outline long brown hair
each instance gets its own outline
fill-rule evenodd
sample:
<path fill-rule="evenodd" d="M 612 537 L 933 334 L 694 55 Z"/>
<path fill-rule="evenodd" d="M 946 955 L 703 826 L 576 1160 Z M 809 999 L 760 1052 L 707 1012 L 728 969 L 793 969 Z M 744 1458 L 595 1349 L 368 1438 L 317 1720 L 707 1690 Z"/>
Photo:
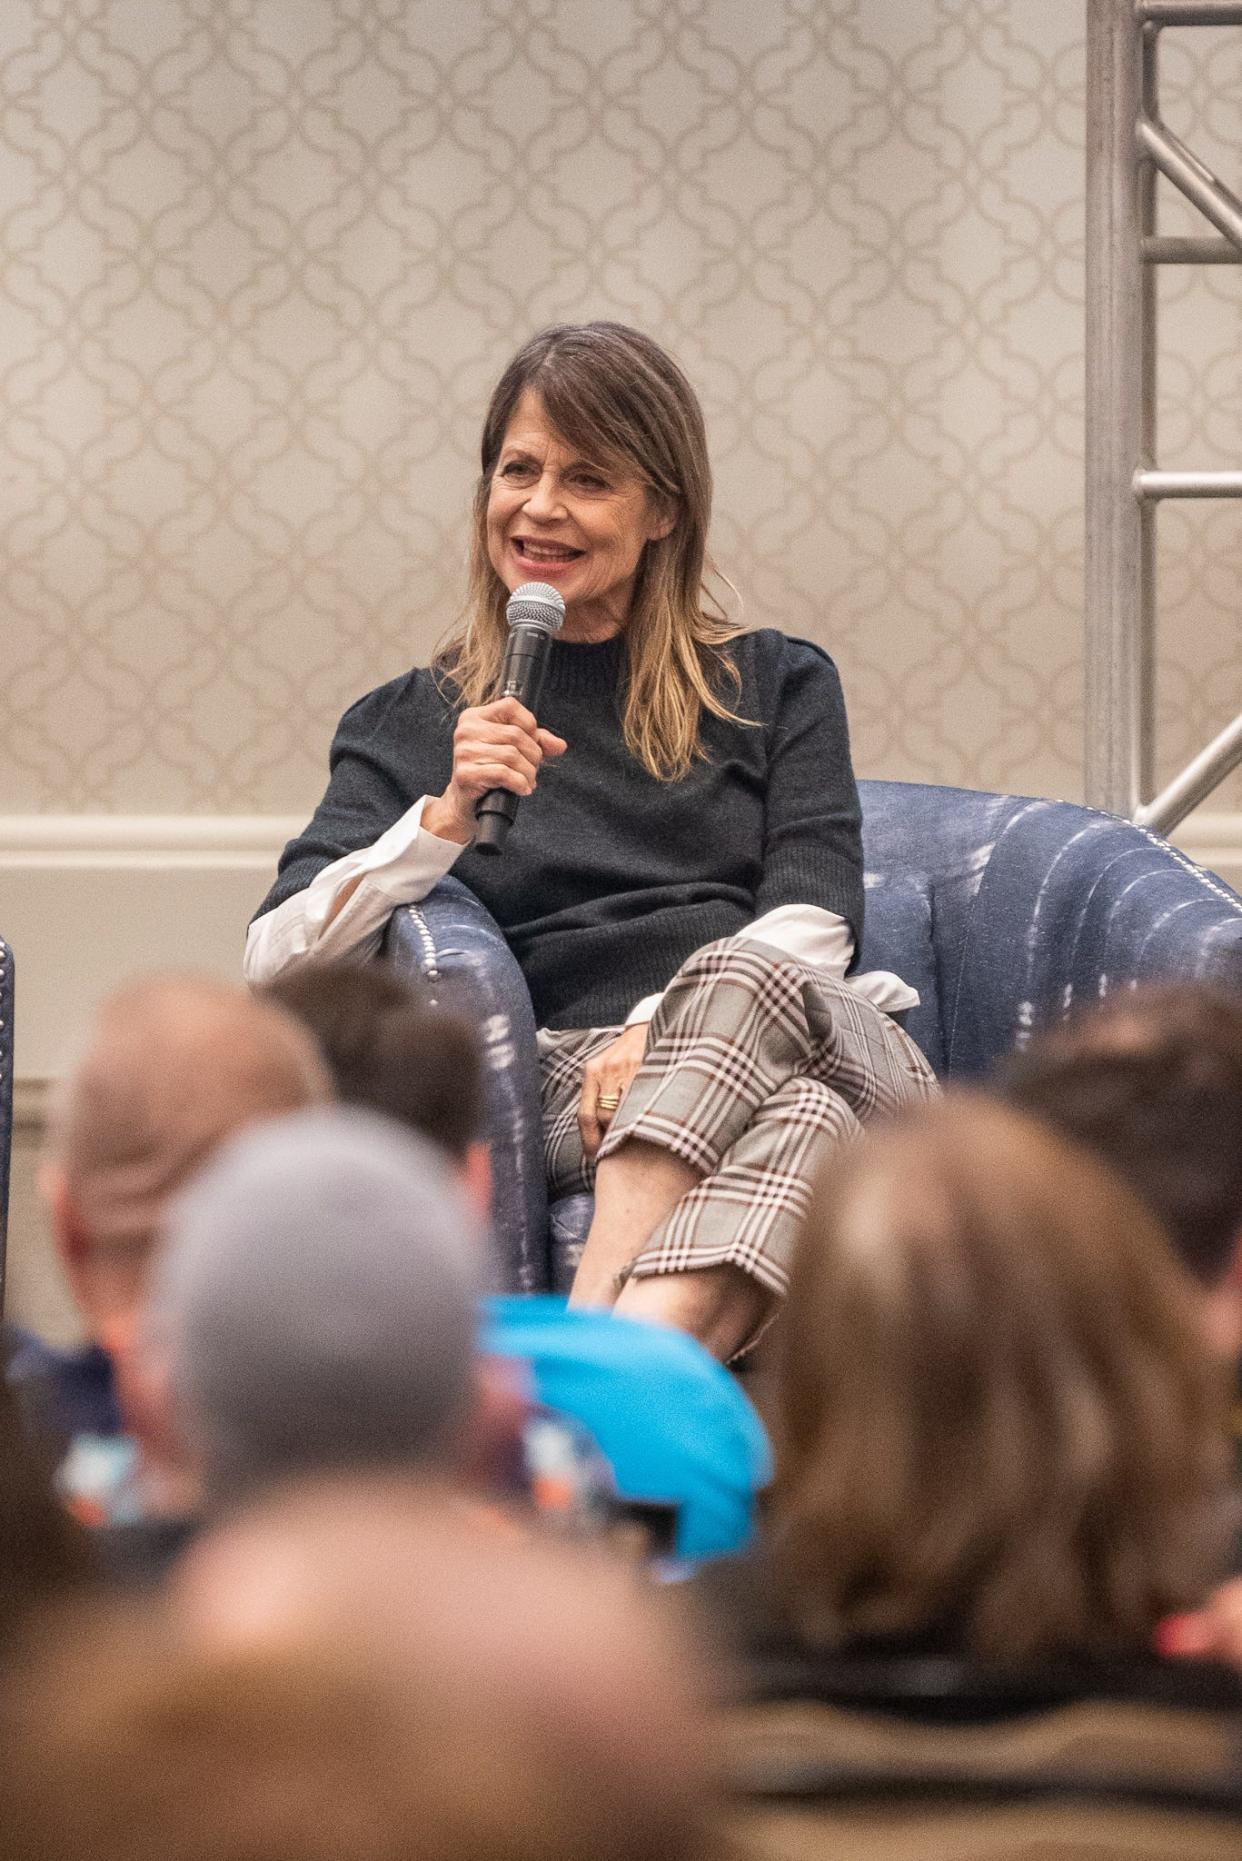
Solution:
<path fill-rule="evenodd" d="M 705 754 L 700 733 L 703 712 L 739 722 L 720 694 L 739 682 L 726 645 L 741 632 L 705 586 L 705 575 L 716 574 L 706 554 L 712 485 L 701 407 L 683 372 L 652 339 L 619 323 L 552 326 L 530 339 L 509 363 L 492 396 L 482 432 L 480 474 L 474 498 L 468 621 L 437 655 L 436 666 L 468 706 L 488 702 L 495 690 L 505 648 L 507 590 L 490 563 L 486 539 L 486 515 L 492 474 L 518 400 L 528 388 L 538 394 L 548 421 L 564 442 L 585 457 L 640 481 L 650 497 L 676 510 L 676 520 L 668 536 L 647 543 L 640 561 L 625 639 L 628 667 L 623 718 L 624 740 L 631 751 L 658 779 L 675 780 Z"/>
<path fill-rule="evenodd" d="M 1203 1598 L 1224 1526 L 1224 1398 L 1208 1360 L 1192 1286 L 1146 1208 L 1094 1158 L 1017 1111 L 962 1093 L 893 1121 L 829 1163 L 815 1190 L 792 1273 L 778 1381 L 777 1468 L 772 1497 L 773 1548 L 787 1619 L 812 1642 L 947 1634 L 957 1651 L 992 1660 L 1145 1648 L 1160 1617 Z"/>

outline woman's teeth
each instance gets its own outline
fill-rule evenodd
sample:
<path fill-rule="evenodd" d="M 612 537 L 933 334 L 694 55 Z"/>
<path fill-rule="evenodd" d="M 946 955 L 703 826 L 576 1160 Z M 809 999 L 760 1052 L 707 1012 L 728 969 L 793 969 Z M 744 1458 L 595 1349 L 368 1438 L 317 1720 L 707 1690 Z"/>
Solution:
<path fill-rule="evenodd" d="M 533 560 L 551 562 L 570 561 L 583 552 L 574 549 L 535 544 L 519 538 L 517 544 L 519 552 Z"/>

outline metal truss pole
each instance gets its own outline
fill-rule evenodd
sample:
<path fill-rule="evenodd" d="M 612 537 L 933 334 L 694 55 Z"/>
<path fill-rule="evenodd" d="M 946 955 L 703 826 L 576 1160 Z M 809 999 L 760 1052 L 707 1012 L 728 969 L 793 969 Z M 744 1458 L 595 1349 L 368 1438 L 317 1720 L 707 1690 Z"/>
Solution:
<path fill-rule="evenodd" d="M 1149 278 L 1142 256 L 1146 195 L 1135 131 L 1142 104 L 1142 35 L 1134 19 L 1133 0 L 1089 0 L 1087 44 L 1086 365 L 1086 794 L 1092 804 L 1130 817 L 1150 790 L 1152 762 L 1153 669 L 1153 611 L 1150 569 L 1153 523 L 1150 507 L 1134 495 L 1134 469 L 1151 458 L 1150 343 L 1146 336 Z"/>
<path fill-rule="evenodd" d="M 1156 266 L 1163 263 L 1242 263 L 1242 203 L 1159 119 L 1157 58 L 1160 30 L 1167 26 L 1242 24 L 1242 0 L 1088 0 L 1087 67 L 1086 334 L 1086 783 L 1088 801 L 1162 830 L 1172 828 L 1242 760 L 1242 717 L 1223 732 L 1154 801 L 1145 801 L 1153 785 L 1156 507 L 1163 497 L 1242 497 L 1242 471 L 1161 472 L 1156 466 Z M 1155 192 L 1158 171 L 1192 201 L 1223 236 L 1215 239 L 1159 238 L 1156 233 Z"/>

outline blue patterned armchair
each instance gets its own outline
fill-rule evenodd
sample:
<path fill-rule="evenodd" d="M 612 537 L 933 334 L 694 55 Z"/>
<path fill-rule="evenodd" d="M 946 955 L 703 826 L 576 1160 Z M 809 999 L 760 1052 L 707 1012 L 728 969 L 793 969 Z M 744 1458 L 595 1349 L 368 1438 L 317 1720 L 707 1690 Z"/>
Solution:
<path fill-rule="evenodd" d="M 920 991 L 921 1003 L 905 1024 L 942 1078 L 975 1078 L 1039 1025 L 1063 1019 L 1075 1005 L 1144 979 L 1199 978 L 1242 988 L 1242 899 L 1158 837 L 1113 816 L 1065 803 L 950 788 L 878 781 L 861 783 L 867 896 L 862 968 L 894 969 Z M 463 885 L 449 877 L 418 906 L 401 908 L 390 922 L 386 947 L 395 962 L 450 999 L 468 998 L 482 1021 L 496 1190 L 494 1213 L 501 1282 L 521 1292 L 565 1287 L 589 1217 L 589 1197 L 571 1197 L 549 1214 L 543 1180 L 534 1020 L 525 984 L 494 920 Z"/>

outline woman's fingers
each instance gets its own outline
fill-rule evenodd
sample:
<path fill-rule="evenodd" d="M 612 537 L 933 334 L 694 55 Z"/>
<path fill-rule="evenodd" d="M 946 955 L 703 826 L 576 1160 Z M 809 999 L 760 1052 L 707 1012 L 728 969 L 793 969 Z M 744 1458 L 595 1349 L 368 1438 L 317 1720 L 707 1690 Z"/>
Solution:
<path fill-rule="evenodd" d="M 578 1107 L 578 1121 L 580 1136 L 584 1153 L 589 1159 L 595 1156 L 602 1141 L 604 1132 L 594 1108 L 594 1101 L 587 1099 L 585 1088 Z"/>
<path fill-rule="evenodd" d="M 595 1156 L 624 1088 L 609 1086 L 602 1064 L 603 1056 L 598 1056 L 596 1060 L 589 1062 L 584 1071 L 578 1110 L 578 1124 L 585 1154 L 589 1157 Z M 610 1094 L 615 1094 L 616 1104 L 610 1103 Z"/>
<path fill-rule="evenodd" d="M 515 698 L 505 698 L 471 712 L 463 713 L 463 717 L 475 716 L 533 746 L 541 757 L 545 755 L 555 757 L 563 754 L 567 746 L 566 741 L 555 733 L 539 726 L 533 714 Z"/>
<path fill-rule="evenodd" d="M 485 747 L 494 752 L 519 756 L 536 769 L 542 761 L 545 752 L 534 734 L 521 731 L 512 726 L 490 724 L 484 720 L 464 717 L 458 726 L 455 738 L 455 753 L 467 753 Z"/>
<path fill-rule="evenodd" d="M 520 796 L 528 796 L 534 792 L 535 784 L 532 779 L 504 765 L 481 764 L 472 769 L 465 784 L 467 790 L 478 798 L 494 789 L 502 789 Z"/>
<path fill-rule="evenodd" d="M 523 797 L 533 794 L 542 760 L 564 754 L 565 741 L 549 731 L 538 728 L 531 712 L 514 698 L 505 698 L 481 707 L 471 707 L 462 712 L 454 731 L 452 776 L 442 799 L 463 831 L 472 832 L 475 804 L 491 789 L 504 789 Z"/>
<path fill-rule="evenodd" d="M 578 1121 L 584 1149 L 589 1158 L 594 1156 L 617 1112 L 630 1082 L 643 1062 L 648 1024 L 641 1023 L 626 1028 L 612 1043 L 585 1066 L 578 1111 Z"/>
<path fill-rule="evenodd" d="M 535 736 L 514 726 L 489 722 L 479 713 L 466 712 L 458 723 L 454 743 L 454 781 L 479 793 L 490 786 L 504 786 L 525 794 L 531 792 L 545 752 Z M 497 770 L 503 772 L 498 779 L 493 779 Z"/>
<path fill-rule="evenodd" d="M 537 728 L 537 721 L 532 713 L 514 697 L 508 696 L 474 709 L 474 714 L 499 723 L 515 725 L 533 735 Z M 466 711 L 462 716 L 469 716 L 472 712 Z"/>
<path fill-rule="evenodd" d="M 463 750 L 457 770 L 458 779 L 487 788 L 498 784 L 494 778 L 500 776 L 499 786 L 520 787 L 521 792 L 529 792 L 534 788 L 538 768 L 516 750 L 500 745 L 483 744 Z"/>
<path fill-rule="evenodd" d="M 481 722 L 480 740 L 515 748 L 536 763 L 542 761 L 544 753 L 539 737 L 549 734 L 522 729 L 516 725 Z"/>

